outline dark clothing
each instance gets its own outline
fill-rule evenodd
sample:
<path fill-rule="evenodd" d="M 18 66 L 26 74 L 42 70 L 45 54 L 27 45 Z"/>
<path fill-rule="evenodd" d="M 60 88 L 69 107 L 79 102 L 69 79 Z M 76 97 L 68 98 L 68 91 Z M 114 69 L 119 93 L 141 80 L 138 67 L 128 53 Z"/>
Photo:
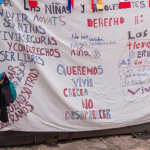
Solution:
<path fill-rule="evenodd" d="M 9 86 L 9 80 L 6 75 L 4 79 L 3 88 L 1 90 L 1 94 L 3 97 L 7 106 L 9 106 L 12 101 L 13 103 L 13 100 Z"/>
<path fill-rule="evenodd" d="M 13 101 L 9 87 L 9 78 L 8 80 L 7 76 L 5 76 L 3 86 L 4 87 L 0 89 L 0 120 L 5 123 L 9 121 L 8 120 L 7 105 L 8 107 L 12 101 Z"/>
<path fill-rule="evenodd" d="M 0 92 L 0 121 L 5 123 L 8 122 L 8 118 L 7 107 L 5 101 L 5 100 L 1 94 Z"/>

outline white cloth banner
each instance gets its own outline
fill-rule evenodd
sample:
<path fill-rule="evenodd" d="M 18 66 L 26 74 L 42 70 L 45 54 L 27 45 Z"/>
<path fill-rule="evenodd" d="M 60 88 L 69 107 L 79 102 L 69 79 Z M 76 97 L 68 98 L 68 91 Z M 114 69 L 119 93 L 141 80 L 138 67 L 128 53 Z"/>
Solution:
<path fill-rule="evenodd" d="M 75 0 L 74 5 L 74 10 L 70 11 L 66 10 L 68 0 L 56 0 L 52 1 L 42 0 L 38 0 L 38 8 L 30 8 L 27 0 L 3 0 L 3 4 L 0 5 L 0 73 L 5 72 L 16 88 L 18 96 L 15 102 L 8 107 L 9 122 L 5 123 L 0 122 L 0 131 L 10 130 L 19 131 L 85 131 L 109 129 L 135 125 L 145 123 L 150 121 L 150 33 L 149 25 L 150 11 L 147 0 L 137 1 L 131 0 L 131 9 L 118 9 L 119 5 L 119 0 L 103 0 L 104 10 L 102 11 L 91 10 L 91 0 Z"/>

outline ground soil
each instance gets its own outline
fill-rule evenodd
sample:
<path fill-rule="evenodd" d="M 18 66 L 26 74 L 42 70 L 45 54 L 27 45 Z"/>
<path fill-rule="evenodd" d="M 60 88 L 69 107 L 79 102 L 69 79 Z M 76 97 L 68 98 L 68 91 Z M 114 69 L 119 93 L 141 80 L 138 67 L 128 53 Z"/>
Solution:
<path fill-rule="evenodd" d="M 150 150 L 150 139 L 143 140 L 141 139 L 134 138 L 130 135 L 122 135 L 124 136 L 120 136 L 102 137 L 92 138 L 77 140 L 66 141 L 60 142 L 56 144 L 44 144 L 25 146 L 14 147 L 10 147 L 0 148 L 0 150 L 38 150 Z"/>

